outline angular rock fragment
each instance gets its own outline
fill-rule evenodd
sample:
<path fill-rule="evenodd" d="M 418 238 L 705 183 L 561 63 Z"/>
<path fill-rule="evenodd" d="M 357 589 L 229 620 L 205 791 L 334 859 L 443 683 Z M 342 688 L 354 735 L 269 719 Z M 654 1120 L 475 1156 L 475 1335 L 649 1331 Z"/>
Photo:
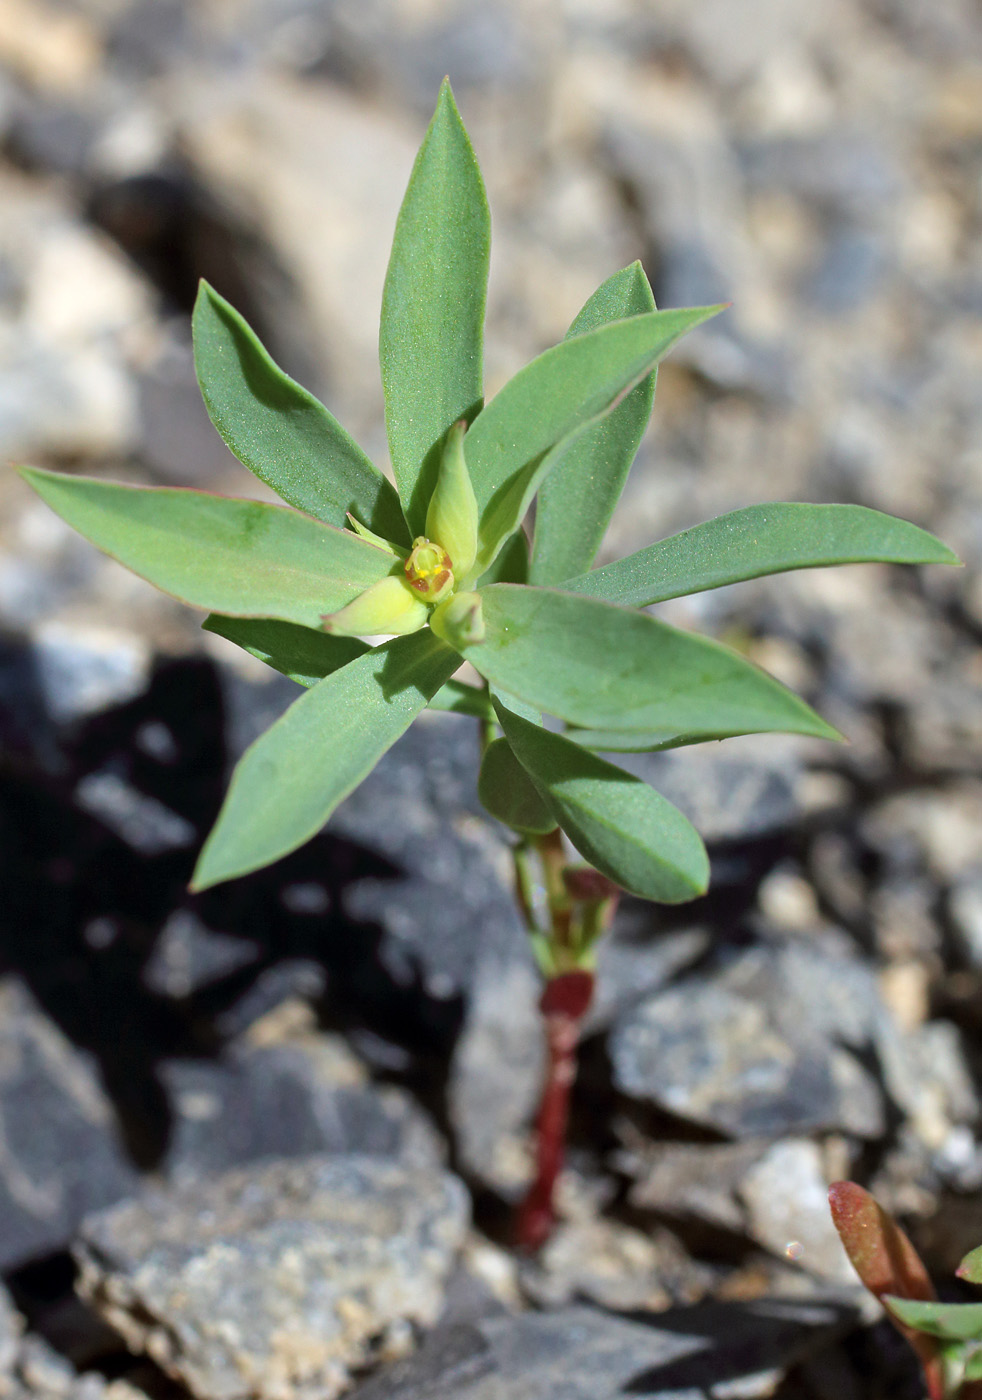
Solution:
<path fill-rule="evenodd" d="M 631 1096 L 654 1103 L 675 1115 L 741 1139 L 840 1128 L 864 1138 L 878 1138 L 884 1127 L 884 1102 L 877 1082 L 850 1050 L 868 1045 L 874 1039 L 877 1017 L 884 1015 L 870 975 L 856 961 L 825 950 L 805 953 L 794 946 L 750 949 L 736 957 L 725 957 L 650 997 L 620 1019 L 611 1037 L 611 1055 L 616 1086 Z"/>
<path fill-rule="evenodd" d="M 347 1387 L 352 1373 L 380 1353 L 407 1345 L 413 1324 L 427 1325 L 437 1319 L 446 1283 L 469 1213 L 462 1184 L 445 1173 L 407 1169 L 379 1158 L 347 1156 L 269 1163 L 170 1191 L 153 1192 L 87 1219 L 77 1247 L 82 1291 L 137 1352 L 145 1352 L 201 1400 L 329 1400 Z"/>

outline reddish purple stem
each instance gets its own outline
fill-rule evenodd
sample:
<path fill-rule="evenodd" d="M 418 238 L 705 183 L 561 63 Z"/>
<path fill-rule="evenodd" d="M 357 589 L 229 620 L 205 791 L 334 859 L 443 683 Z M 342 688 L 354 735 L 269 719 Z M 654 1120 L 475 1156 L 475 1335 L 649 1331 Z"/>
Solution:
<path fill-rule="evenodd" d="M 532 1186 L 519 1210 L 516 1225 L 516 1243 L 521 1250 L 531 1253 L 541 1248 L 550 1236 L 556 1220 L 554 1199 L 556 1183 L 563 1164 L 571 1092 L 577 1073 L 576 1055 L 581 1023 L 592 1001 L 595 976 L 588 971 L 572 971 L 553 978 L 547 983 L 539 1003 L 544 1021 L 547 1055 L 546 1075 L 536 1126 L 536 1175 Z"/>

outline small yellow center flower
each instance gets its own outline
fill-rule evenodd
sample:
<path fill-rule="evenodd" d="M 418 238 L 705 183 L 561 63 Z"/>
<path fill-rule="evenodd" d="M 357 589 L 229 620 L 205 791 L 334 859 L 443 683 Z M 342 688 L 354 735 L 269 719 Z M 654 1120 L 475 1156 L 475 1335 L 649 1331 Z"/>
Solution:
<path fill-rule="evenodd" d="M 453 566 L 450 556 L 442 546 L 419 535 L 414 541 L 412 550 L 404 566 L 406 577 L 410 585 L 420 598 L 429 603 L 437 603 L 447 596 L 454 588 Z"/>
<path fill-rule="evenodd" d="M 439 635 L 452 646 L 466 646 L 484 638 L 479 596 L 472 591 L 478 547 L 478 507 L 462 450 L 466 426 L 462 419 L 449 430 L 435 487 L 428 506 L 425 524 L 426 534 L 416 537 L 407 558 L 405 550 L 378 536 L 349 515 L 354 532 L 393 557 L 393 571 L 338 610 L 321 618 L 324 630 L 340 637 L 414 633 L 433 618 Z M 454 607 L 457 588 L 465 589 Z"/>

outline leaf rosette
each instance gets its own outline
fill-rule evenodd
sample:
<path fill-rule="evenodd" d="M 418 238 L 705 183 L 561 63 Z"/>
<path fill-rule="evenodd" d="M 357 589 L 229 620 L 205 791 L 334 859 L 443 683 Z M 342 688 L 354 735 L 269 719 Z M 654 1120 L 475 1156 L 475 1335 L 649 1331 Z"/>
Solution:
<path fill-rule="evenodd" d="M 613 274 L 588 301 L 561 343 L 542 352 L 484 404 L 482 361 L 490 227 L 481 173 L 446 81 L 410 178 L 397 224 L 382 302 L 380 360 L 394 487 L 318 400 L 278 368 L 244 320 L 214 289 L 202 283 L 193 318 L 196 369 L 208 415 L 237 459 L 286 503 L 276 505 L 181 490 L 136 487 L 24 468 L 22 473 L 50 506 L 103 550 L 165 591 L 209 614 L 204 625 L 305 686 L 305 692 L 243 755 L 193 876 L 200 890 L 271 863 L 309 839 L 426 706 L 474 715 L 501 735 L 489 748 L 479 791 L 489 810 L 519 831 L 561 826 L 577 849 L 614 883 L 644 897 L 675 903 L 705 890 L 709 867 L 699 834 L 661 795 L 594 752 L 659 749 L 771 729 L 831 739 L 837 735 L 805 702 L 737 653 L 709 639 L 678 630 L 642 611 L 653 602 L 779 571 L 852 562 L 955 563 L 945 546 L 917 526 L 859 507 L 779 503 L 733 512 L 598 569 L 591 567 L 651 413 L 658 364 L 683 336 L 724 308 L 658 310 L 640 263 Z M 466 659 L 483 681 L 477 686 L 454 676 Z M 531 548 L 523 527 L 533 501 L 537 502 Z"/>

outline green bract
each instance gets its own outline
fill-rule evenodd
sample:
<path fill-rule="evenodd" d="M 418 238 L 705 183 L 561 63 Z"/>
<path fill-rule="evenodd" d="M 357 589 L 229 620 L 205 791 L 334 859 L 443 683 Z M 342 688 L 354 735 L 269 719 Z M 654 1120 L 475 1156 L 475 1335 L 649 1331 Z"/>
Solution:
<path fill-rule="evenodd" d="M 939 540 L 911 525 L 860 507 L 775 504 L 734 512 L 589 573 L 652 409 L 656 365 L 683 335 L 723 308 L 657 311 L 640 263 L 613 274 L 579 311 L 565 340 L 537 357 L 483 405 L 482 344 L 490 226 L 481 175 L 447 82 L 410 178 L 397 229 L 382 304 L 380 356 L 394 488 L 321 404 L 276 366 L 239 314 L 204 283 L 194 313 L 195 356 L 201 391 L 214 425 L 238 459 L 288 503 L 281 507 L 181 490 L 149 489 L 23 469 L 43 499 L 98 546 L 173 596 L 211 613 L 205 624 L 308 689 L 243 756 L 194 875 L 200 890 L 274 861 L 310 838 L 426 706 L 472 714 L 484 724 L 486 749 L 479 790 L 491 812 L 524 836 L 546 840 L 557 824 L 603 876 L 637 895 L 669 902 L 690 899 L 706 889 L 709 865 L 701 841 L 685 817 L 650 787 L 589 750 L 654 749 L 769 729 L 836 737 L 807 704 L 735 652 L 641 612 L 653 602 L 779 571 L 857 561 L 958 562 Z M 481 688 L 452 678 L 465 658 L 485 681 Z M 538 497 L 531 553 L 522 521 Z M 361 637 L 394 636 L 371 647 Z"/>

